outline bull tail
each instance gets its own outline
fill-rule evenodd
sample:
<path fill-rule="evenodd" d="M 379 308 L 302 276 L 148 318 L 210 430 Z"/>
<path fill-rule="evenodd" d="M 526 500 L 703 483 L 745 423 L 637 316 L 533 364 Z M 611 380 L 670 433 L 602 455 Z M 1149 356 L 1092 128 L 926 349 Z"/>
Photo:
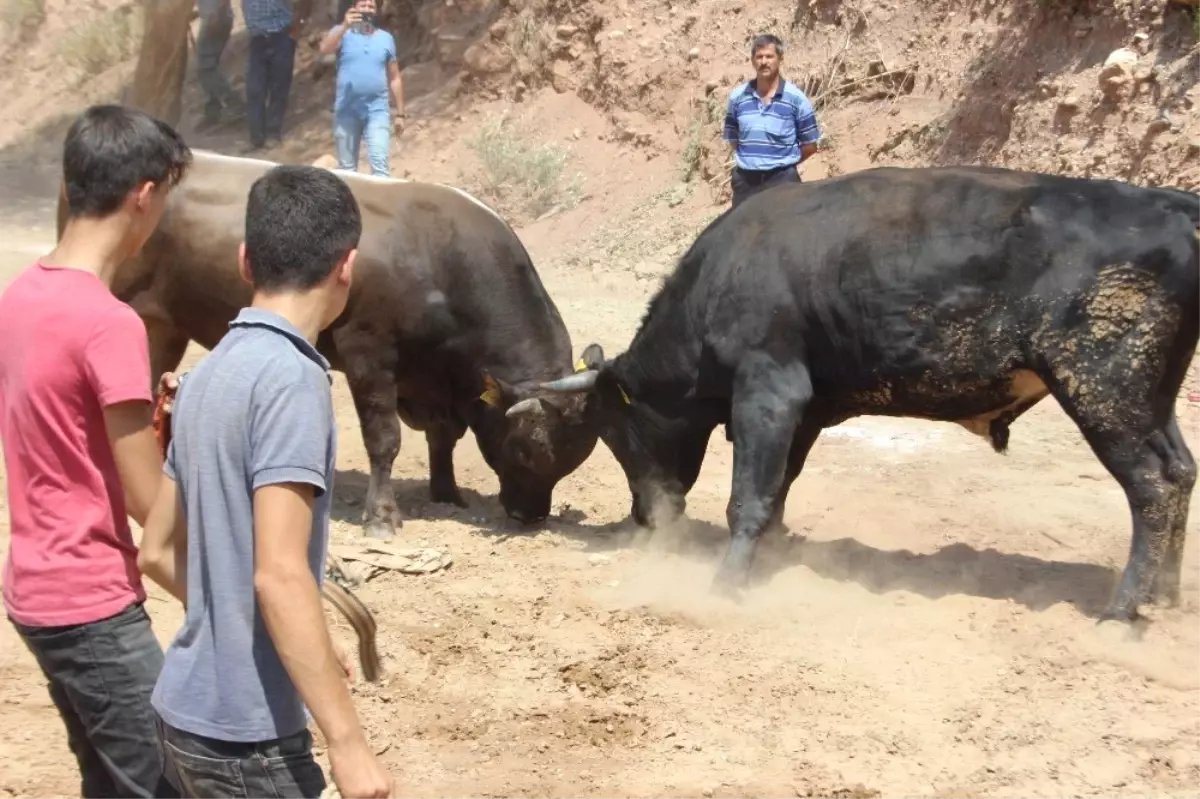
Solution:
<path fill-rule="evenodd" d="M 359 646 L 359 658 L 364 678 L 369 682 L 377 682 L 380 676 L 381 668 L 376 643 L 376 624 L 373 614 L 353 593 L 327 578 L 322 583 L 322 595 L 328 601 L 345 617 L 355 631 Z"/>

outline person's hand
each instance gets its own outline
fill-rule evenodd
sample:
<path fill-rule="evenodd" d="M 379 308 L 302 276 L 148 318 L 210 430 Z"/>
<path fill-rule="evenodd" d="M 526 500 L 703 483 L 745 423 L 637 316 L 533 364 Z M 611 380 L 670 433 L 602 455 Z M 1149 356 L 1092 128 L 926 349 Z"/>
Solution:
<path fill-rule="evenodd" d="M 164 372 L 160 377 L 153 405 L 152 428 L 162 457 L 166 457 L 171 435 L 170 415 L 173 409 L 173 403 L 181 376 L 170 372 Z"/>
<path fill-rule="evenodd" d="M 348 28 L 361 20 L 361 14 L 355 7 L 351 6 L 346 13 L 343 20 L 343 25 Z"/>
<path fill-rule="evenodd" d="M 165 396 L 165 403 L 164 411 L 169 414 L 173 407 L 173 403 L 182 375 L 171 372 L 164 372 L 160 377 L 157 388 L 157 393 Z"/>
<path fill-rule="evenodd" d="M 343 799 L 388 799 L 394 794 L 395 786 L 392 777 L 381 765 L 363 736 L 354 741 L 343 745 L 330 744 L 328 751 L 333 781 Z"/>

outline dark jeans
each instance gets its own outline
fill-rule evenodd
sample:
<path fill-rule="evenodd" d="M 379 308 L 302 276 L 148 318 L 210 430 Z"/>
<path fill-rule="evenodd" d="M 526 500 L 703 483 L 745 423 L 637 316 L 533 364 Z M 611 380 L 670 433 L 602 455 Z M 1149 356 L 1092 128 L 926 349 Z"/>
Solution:
<path fill-rule="evenodd" d="M 731 180 L 733 194 L 731 207 L 735 207 L 741 202 L 754 194 L 776 185 L 801 182 L 797 169 L 797 164 L 771 170 L 751 171 L 735 166 L 732 171 Z"/>
<path fill-rule="evenodd" d="M 281 139 L 292 80 L 296 43 L 287 29 L 274 33 L 253 35 L 250 40 L 246 71 L 246 115 L 251 145 L 255 147 L 261 147 L 267 139 Z"/>
<path fill-rule="evenodd" d="M 81 797 L 174 797 L 179 795 L 164 778 L 163 750 L 156 731 L 157 715 L 149 701 L 163 663 L 163 651 L 153 633 L 148 615 L 141 604 L 134 604 L 113 616 L 93 623 L 54 627 L 27 627 L 10 620 L 48 679 L 49 693 L 65 725 L 69 747 L 76 757 L 81 775 Z"/>
<path fill-rule="evenodd" d="M 326 779 L 312 752 L 312 735 L 307 729 L 288 737 L 256 743 L 227 742 L 182 731 L 167 724 L 159 717 L 157 723 L 164 746 L 168 777 L 184 797 L 296 797 L 317 799 L 326 787 Z"/>
<path fill-rule="evenodd" d="M 205 121 L 218 122 L 222 108 L 227 106 L 236 111 L 243 103 L 220 70 L 220 60 L 230 36 L 234 20 L 232 9 L 229 5 L 223 5 L 210 17 L 202 18 L 200 29 L 195 41 L 196 72 L 197 78 L 206 96 Z"/>

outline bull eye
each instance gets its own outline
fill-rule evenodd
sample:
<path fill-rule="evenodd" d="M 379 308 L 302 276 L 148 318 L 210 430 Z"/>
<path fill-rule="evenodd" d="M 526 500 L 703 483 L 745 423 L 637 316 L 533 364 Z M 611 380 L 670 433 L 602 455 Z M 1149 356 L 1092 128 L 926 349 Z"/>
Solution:
<path fill-rule="evenodd" d="M 526 467 L 532 467 L 533 461 L 528 446 L 522 443 L 523 444 L 517 444 L 514 448 L 515 457 L 519 464 Z"/>

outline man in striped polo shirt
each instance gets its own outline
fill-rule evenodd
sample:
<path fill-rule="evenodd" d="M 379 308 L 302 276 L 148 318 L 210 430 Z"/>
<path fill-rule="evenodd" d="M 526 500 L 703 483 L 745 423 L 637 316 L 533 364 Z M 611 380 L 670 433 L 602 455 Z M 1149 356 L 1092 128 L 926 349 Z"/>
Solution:
<path fill-rule="evenodd" d="M 770 34 L 756 36 L 751 45 L 751 58 L 757 77 L 739 84 L 730 93 L 724 127 L 724 139 L 734 147 L 735 163 L 731 177 L 734 207 L 753 194 L 774 185 L 801 181 L 795 166 L 817 152 L 820 133 L 811 101 L 795 84 L 781 77 L 779 71 L 783 56 L 783 45 L 779 38 Z"/>

